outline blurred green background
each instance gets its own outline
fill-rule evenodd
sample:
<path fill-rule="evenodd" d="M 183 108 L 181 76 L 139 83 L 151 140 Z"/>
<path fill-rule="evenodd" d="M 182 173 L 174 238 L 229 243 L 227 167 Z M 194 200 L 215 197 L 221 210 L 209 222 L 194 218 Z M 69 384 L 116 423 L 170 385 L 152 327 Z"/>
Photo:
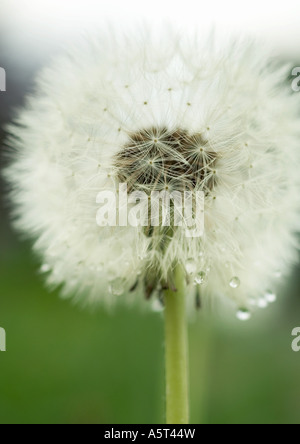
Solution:
<path fill-rule="evenodd" d="M 8 214 L 4 201 L 5 189 L 1 182 L 0 247 L 0 326 L 7 331 L 7 353 L 0 353 L 0 424 L 133 424 L 137 423 L 152 424 L 164 422 L 164 386 L 163 319 L 161 313 L 142 314 L 138 311 L 125 309 L 109 314 L 100 309 L 93 313 L 84 311 L 59 298 L 58 294 L 49 292 L 44 288 L 42 278 L 38 273 L 39 265 L 31 253 L 29 243 L 19 241 L 9 227 Z M 201 313 L 190 327 L 191 410 L 193 423 L 222 424 L 300 424 L 300 353 L 293 353 L 291 347 L 293 327 L 300 326 L 299 267 L 280 289 L 279 302 L 263 312 L 258 313 L 252 321 L 246 324 L 236 321 L 206 320 Z M 7 71 L 7 93 L 0 93 L 0 137 L 3 142 L 3 125 L 13 117 L 14 107 L 21 105 L 27 92 L 31 90 L 35 73 L 56 49 L 50 44 L 44 49 L 36 34 L 25 34 L 2 19 L 0 30 L 0 65 Z M 5 162 L 2 155 L 1 166 Z"/>

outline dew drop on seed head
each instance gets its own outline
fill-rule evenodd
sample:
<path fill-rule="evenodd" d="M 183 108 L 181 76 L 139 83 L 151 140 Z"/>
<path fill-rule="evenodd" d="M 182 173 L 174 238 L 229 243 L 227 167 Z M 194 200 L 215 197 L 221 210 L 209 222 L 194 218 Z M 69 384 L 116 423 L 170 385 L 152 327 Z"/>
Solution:
<path fill-rule="evenodd" d="M 268 306 L 268 302 L 265 298 L 261 298 L 257 301 L 257 305 L 258 307 L 263 309 L 267 307 Z"/>
<path fill-rule="evenodd" d="M 155 298 L 152 303 L 151 308 L 153 312 L 158 312 L 156 313 L 162 312 L 164 311 L 164 307 L 158 298 Z"/>
<path fill-rule="evenodd" d="M 46 273 L 50 271 L 51 269 L 50 265 L 46 264 L 43 264 L 40 269 L 41 274 L 42 273 Z"/>
<path fill-rule="evenodd" d="M 231 288 L 235 289 L 239 287 L 240 285 L 240 279 L 237 277 L 233 277 L 230 282 L 229 284 Z"/>
<path fill-rule="evenodd" d="M 241 321 L 247 321 L 251 318 L 251 314 L 249 310 L 247 309 L 239 309 L 237 312 L 236 317 Z"/>
<path fill-rule="evenodd" d="M 189 258 L 186 264 L 186 270 L 189 275 L 193 275 L 196 271 L 197 270 L 197 266 L 195 261 L 192 257 L 190 260 Z"/>
<path fill-rule="evenodd" d="M 109 290 L 112 295 L 119 296 L 123 294 L 124 292 L 124 283 L 123 279 L 119 278 L 116 279 L 110 283 L 109 288 Z"/>
<path fill-rule="evenodd" d="M 194 281 L 195 285 L 201 285 L 205 282 L 206 278 L 206 273 L 203 271 L 202 271 L 196 275 Z"/>
<path fill-rule="evenodd" d="M 270 290 L 267 290 L 265 293 L 265 299 L 268 303 L 272 303 L 276 302 L 277 298 L 276 294 Z"/>

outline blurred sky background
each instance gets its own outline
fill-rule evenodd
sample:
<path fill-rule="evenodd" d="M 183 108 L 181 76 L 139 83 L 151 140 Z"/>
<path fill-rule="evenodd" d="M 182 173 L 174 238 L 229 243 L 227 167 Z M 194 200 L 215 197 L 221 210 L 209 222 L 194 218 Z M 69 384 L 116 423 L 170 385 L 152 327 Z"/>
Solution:
<path fill-rule="evenodd" d="M 142 314 L 134 310 L 119 310 L 109 315 L 101 309 L 94 313 L 84 311 L 59 298 L 57 293 L 50 293 L 44 288 L 42 277 L 38 274 L 39 264 L 30 251 L 30 245 L 20 240 L 9 226 L 4 184 L 0 182 L 0 324 L 7 332 L 7 353 L 0 353 L 0 424 L 52 424 L 105 423 L 109 424 L 164 423 L 163 319 L 160 313 Z M 165 19 L 179 26 L 184 32 L 194 26 L 204 31 L 213 25 L 225 36 L 233 32 L 258 36 L 272 45 L 277 56 L 300 67 L 300 1 L 261 1 L 244 2 L 235 0 L 206 2 L 187 0 L 183 2 L 153 0 L 149 3 L 143 1 L 89 0 L 0 0 L 0 66 L 7 71 L 7 92 L 0 93 L 0 163 L 4 165 L 3 151 L 4 125 L 14 116 L 14 109 L 22 104 L 27 93 L 32 90 L 36 72 L 69 41 L 74 41 L 87 30 L 102 27 L 109 21 L 125 27 L 139 25 L 146 19 L 154 26 Z M 278 293 L 279 301 L 265 312 L 257 313 L 251 323 L 243 324 L 237 321 L 206 320 L 201 313 L 190 328 L 192 423 L 300 424 L 300 355 L 291 351 L 292 329 L 300 324 L 300 270 L 298 266 L 288 280 L 282 283 Z"/>

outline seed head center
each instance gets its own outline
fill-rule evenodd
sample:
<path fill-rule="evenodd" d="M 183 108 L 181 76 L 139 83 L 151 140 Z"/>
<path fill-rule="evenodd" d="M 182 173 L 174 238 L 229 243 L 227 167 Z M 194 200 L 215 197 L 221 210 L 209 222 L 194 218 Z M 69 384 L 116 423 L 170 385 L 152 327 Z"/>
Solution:
<path fill-rule="evenodd" d="M 183 192 L 188 191 L 200 190 L 208 194 L 213 190 L 216 184 L 216 167 L 218 155 L 210 146 L 208 141 L 200 132 L 192 134 L 185 130 L 179 128 L 171 131 L 165 127 L 153 127 L 148 129 L 143 129 L 136 132 L 129 133 L 128 141 L 122 149 L 115 157 L 114 161 L 117 177 L 120 183 L 127 183 L 129 191 L 145 191 L 149 193 L 166 189 Z"/>

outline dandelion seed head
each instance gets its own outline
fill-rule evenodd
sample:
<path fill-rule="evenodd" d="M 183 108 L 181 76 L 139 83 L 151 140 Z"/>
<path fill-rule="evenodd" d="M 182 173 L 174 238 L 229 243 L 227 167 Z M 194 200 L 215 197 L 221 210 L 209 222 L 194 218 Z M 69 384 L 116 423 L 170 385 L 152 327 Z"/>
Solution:
<path fill-rule="evenodd" d="M 107 35 L 93 36 L 55 61 L 39 75 L 35 92 L 9 128 L 10 136 L 8 142 L 13 149 L 10 166 L 4 172 L 12 191 L 10 195 L 16 227 L 34 239 L 34 249 L 47 267 L 46 280 L 51 287 L 62 286 L 62 295 L 86 303 L 101 303 L 109 305 L 119 302 L 133 303 L 142 300 L 143 291 L 149 297 L 160 288 L 172 288 L 172 270 L 178 262 L 188 269 L 187 277 L 193 292 L 196 284 L 201 286 L 201 306 L 215 306 L 215 300 L 229 302 L 245 312 L 251 300 L 258 300 L 267 288 L 274 288 L 280 276 L 286 275 L 298 256 L 296 236 L 299 231 L 299 178 L 300 152 L 299 99 L 284 82 L 289 67 L 281 67 L 272 62 L 261 46 L 240 41 L 216 49 L 209 42 L 190 41 L 171 33 L 156 39 L 153 34 L 125 36 L 113 31 Z M 205 231 L 201 238 L 187 238 L 184 228 L 113 227 L 98 227 L 95 220 L 98 207 L 95 196 L 102 190 L 116 191 L 120 183 L 128 183 L 128 191 L 172 191 L 201 190 L 205 196 Z"/>

